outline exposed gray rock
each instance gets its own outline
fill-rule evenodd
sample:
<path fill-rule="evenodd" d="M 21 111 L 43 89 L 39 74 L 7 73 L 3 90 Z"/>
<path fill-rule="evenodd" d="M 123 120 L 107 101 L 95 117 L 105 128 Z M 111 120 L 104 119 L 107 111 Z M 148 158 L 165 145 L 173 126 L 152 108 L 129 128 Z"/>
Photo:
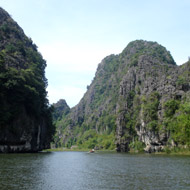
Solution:
<path fill-rule="evenodd" d="M 190 72 L 190 66 L 189 62 L 180 67 L 176 65 L 170 53 L 162 46 L 155 42 L 150 42 L 139 40 L 132 42 L 125 48 L 121 54 L 117 55 L 111 55 L 102 60 L 102 61 L 98 66 L 95 76 L 92 82 L 84 96 L 81 100 L 78 105 L 71 109 L 70 112 L 66 118 L 64 118 L 65 124 L 61 127 L 59 127 L 60 136 L 59 140 L 64 144 L 70 140 L 77 139 L 79 134 L 76 133 L 75 129 L 79 127 L 83 129 L 83 132 L 93 129 L 99 134 L 106 134 L 111 129 L 115 134 L 115 142 L 117 151 L 126 152 L 130 151 L 130 145 L 137 138 L 146 145 L 145 151 L 150 152 L 161 151 L 165 145 L 169 143 L 170 133 L 166 130 L 163 123 L 164 113 L 164 106 L 165 102 L 171 99 L 182 100 L 185 96 L 189 96 L 190 91 L 189 79 L 184 83 L 179 83 L 179 78 L 186 72 Z M 145 104 L 151 104 L 152 99 L 156 99 L 154 119 L 158 125 L 162 124 L 162 128 L 158 129 L 154 125 L 150 126 L 150 118 L 147 118 Z M 108 121 L 102 122 L 105 118 L 110 116 L 115 118 L 115 122 L 110 124 Z"/>

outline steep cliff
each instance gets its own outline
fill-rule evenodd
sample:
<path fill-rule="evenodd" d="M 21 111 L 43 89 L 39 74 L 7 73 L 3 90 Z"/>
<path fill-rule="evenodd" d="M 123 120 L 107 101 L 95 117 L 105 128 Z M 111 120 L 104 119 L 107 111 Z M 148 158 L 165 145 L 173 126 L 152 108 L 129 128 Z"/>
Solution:
<path fill-rule="evenodd" d="M 161 151 L 165 146 L 184 145 L 190 143 L 190 132 L 185 133 L 182 131 L 189 131 L 189 125 L 184 124 L 190 122 L 189 118 L 185 118 L 186 114 L 189 110 L 188 104 L 190 90 L 189 86 L 190 78 L 190 61 L 181 66 L 177 66 L 170 53 L 162 46 L 155 42 L 150 42 L 139 40 L 130 43 L 120 55 L 111 55 L 102 60 L 97 69 L 96 75 L 84 96 L 81 100 L 78 105 L 71 109 L 69 114 L 64 117 L 59 124 L 59 135 L 56 135 L 56 140 L 60 146 L 65 146 L 69 147 L 73 144 L 89 148 L 93 147 L 111 149 L 115 148 L 119 151 L 126 152 L 132 149 L 140 149 L 145 148 L 146 152 Z"/>
<path fill-rule="evenodd" d="M 6 11 L 0 8 L 0 152 L 35 152 L 49 147 L 54 129 L 52 122 L 51 109 L 48 104 L 46 88 L 47 86 L 47 80 L 45 76 L 45 71 L 46 63 L 39 52 L 37 50 L 37 46 L 25 35 L 23 31 L 18 25 L 10 16 Z"/>

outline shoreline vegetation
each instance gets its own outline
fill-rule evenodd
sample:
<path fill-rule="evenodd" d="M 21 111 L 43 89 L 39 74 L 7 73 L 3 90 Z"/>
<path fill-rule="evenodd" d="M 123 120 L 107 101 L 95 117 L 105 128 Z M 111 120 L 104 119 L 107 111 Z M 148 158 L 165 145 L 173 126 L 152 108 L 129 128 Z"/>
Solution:
<path fill-rule="evenodd" d="M 143 151 L 132 150 L 129 152 L 125 154 L 145 154 L 162 155 L 177 155 L 190 156 L 190 148 L 172 148 L 166 147 L 163 151 L 159 152 L 150 153 L 146 153 L 145 151 Z M 62 147 L 60 148 L 53 148 L 44 150 L 44 152 L 65 152 L 69 151 L 74 152 L 89 152 L 90 150 L 91 149 L 81 148 L 71 148 L 73 149 L 69 148 Z M 102 150 L 95 150 L 95 152 L 115 152 L 115 153 L 118 151 L 114 150 L 100 149 Z"/>

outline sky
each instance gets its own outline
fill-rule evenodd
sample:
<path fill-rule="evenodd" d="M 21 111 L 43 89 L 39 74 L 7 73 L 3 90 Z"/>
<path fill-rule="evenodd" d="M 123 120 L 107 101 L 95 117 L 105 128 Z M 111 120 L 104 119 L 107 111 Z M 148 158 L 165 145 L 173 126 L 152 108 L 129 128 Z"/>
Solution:
<path fill-rule="evenodd" d="M 120 54 L 129 42 L 139 39 L 150 41 L 155 41 L 164 46 L 170 51 L 174 59 L 178 65 L 185 63 L 190 55 L 190 0 L 156 0 L 158 1 L 149 0 L 80 0 L 0 0 L 0 6 L 5 9 L 22 28 L 27 36 L 30 37 L 37 46 L 43 57 L 47 61 L 46 76 L 48 80 L 48 98 L 51 104 L 56 102 L 60 99 L 65 99 L 70 107 L 77 105 L 86 91 L 87 87 L 93 79 L 98 65 L 103 58 L 111 54 Z"/>

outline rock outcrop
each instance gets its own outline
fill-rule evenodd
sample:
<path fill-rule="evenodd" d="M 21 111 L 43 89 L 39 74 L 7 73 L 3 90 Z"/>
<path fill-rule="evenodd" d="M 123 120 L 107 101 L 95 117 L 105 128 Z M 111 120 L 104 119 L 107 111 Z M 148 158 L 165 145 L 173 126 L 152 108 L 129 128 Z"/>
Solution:
<path fill-rule="evenodd" d="M 10 16 L 6 11 L 0 8 L 0 152 L 36 152 L 48 148 L 54 131 L 54 127 L 52 123 L 51 108 L 49 107 L 46 95 L 47 80 L 45 76 L 45 70 L 46 64 L 41 55 L 37 50 L 37 46 L 25 35 L 23 30 L 18 25 Z"/>
<path fill-rule="evenodd" d="M 59 141 L 64 146 L 69 142 L 72 144 L 77 144 L 89 142 L 91 138 L 95 146 L 101 146 L 105 148 L 106 146 L 97 143 L 102 143 L 95 139 L 92 132 L 87 138 L 84 134 L 87 131 L 95 131 L 97 135 L 106 134 L 108 135 L 114 133 L 115 137 L 114 141 L 117 151 L 127 152 L 141 142 L 145 147 L 145 151 L 149 152 L 160 151 L 167 145 L 175 146 L 179 143 L 174 134 L 177 133 L 175 127 L 170 124 L 176 118 L 180 115 L 180 104 L 183 104 L 189 98 L 190 90 L 190 61 L 181 66 L 177 66 L 170 53 L 162 46 L 155 42 L 150 42 L 138 40 L 130 43 L 120 55 L 111 55 L 105 58 L 99 65 L 95 76 L 92 82 L 84 96 L 77 106 L 74 107 L 63 121 L 62 125 L 59 125 Z M 80 134 L 75 132 L 80 130 L 82 131 Z"/>

